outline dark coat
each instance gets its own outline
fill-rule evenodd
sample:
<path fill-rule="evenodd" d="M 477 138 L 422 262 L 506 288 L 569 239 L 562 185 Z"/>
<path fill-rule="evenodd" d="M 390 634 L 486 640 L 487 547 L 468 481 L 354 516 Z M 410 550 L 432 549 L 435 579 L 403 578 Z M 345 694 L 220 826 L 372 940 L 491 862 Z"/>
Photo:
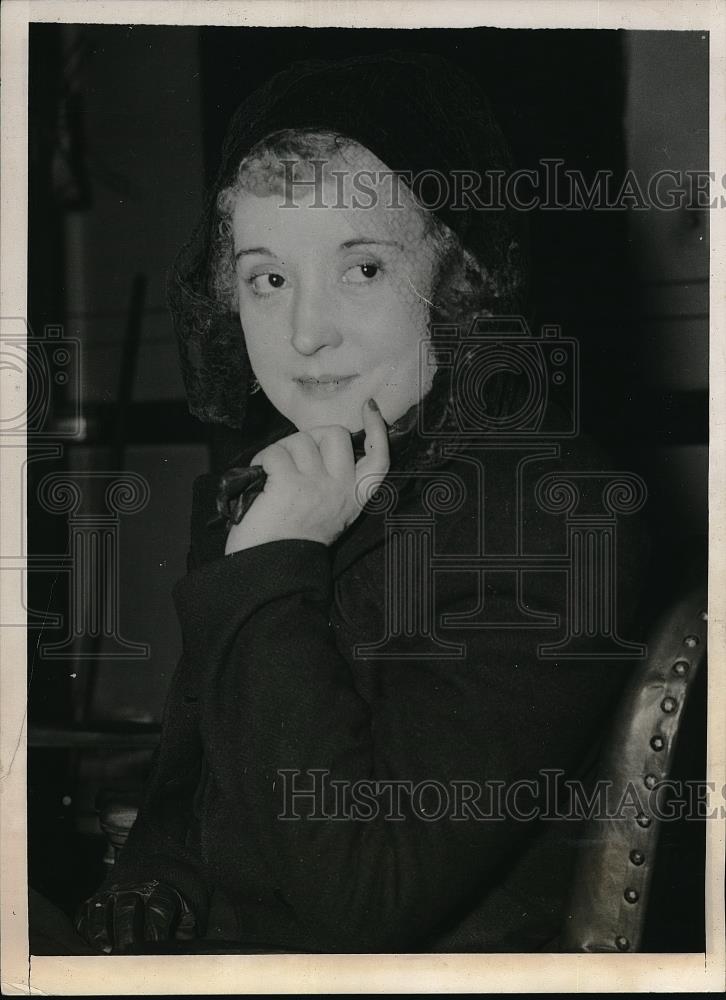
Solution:
<path fill-rule="evenodd" d="M 560 572 L 488 571 L 483 580 L 473 570 L 436 571 L 434 605 L 439 638 L 466 646 L 465 657 L 434 656 L 423 636 L 402 637 L 387 649 L 390 658 L 354 655 L 355 646 L 382 640 L 386 618 L 386 565 L 394 546 L 385 543 L 385 512 L 367 509 L 332 547 L 305 540 L 276 541 L 224 556 L 225 529 L 209 530 L 218 478 L 209 474 L 195 481 L 189 573 L 175 586 L 174 598 L 183 634 L 183 655 L 167 698 L 163 734 L 142 811 L 113 875 L 114 882 L 156 878 L 174 884 L 190 902 L 209 936 L 238 939 L 243 945 L 305 951 L 525 951 L 548 947 L 562 919 L 576 826 L 506 815 L 483 793 L 476 807 L 455 809 L 454 783 L 500 782 L 505 790 L 517 779 L 534 779 L 542 790 L 546 768 L 572 777 L 585 773 L 628 667 L 611 660 L 553 660 L 538 656 L 538 645 L 558 641 L 565 629 L 538 625 L 530 613 L 565 615 L 565 576 Z M 410 476 L 401 488 L 396 515 L 433 516 L 435 555 L 514 551 L 517 466 L 523 506 L 521 552 L 564 553 L 567 547 L 565 517 L 541 510 L 533 486 L 546 472 L 612 466 L 584 439 L 561 446 L 562 455 L 521 462 L 524 452 L 494 448 L 484 456 L 484 473 L 471 450 L 423 477 Z M 332 818 L 332 790 L 316 804 L 328 817 L 290 819 L 290 773 L 297 772 L 298 788 L 309 785 L 315 768 L 341 781 L 389 780 L 439 783 L 451 797 L 447 810 L 430 784 L 413 807 L 404 792 L 399 819 L 385 817 L 386 795 L 376 816 Z M 621 517 L 618 523 L 618 606 L 622 630 L 634 616 L 645 564 L 644 539 L 636 517 Z M 456 475 L 463 489 L 463 506 L 430 514 L 424 487 L 441 473 Z M 442 616 L 472 612 L 479 606 L 484 627 L 442 623 Z M 525 788 L 516 802 L 525 813 L 543 800 Z"/>

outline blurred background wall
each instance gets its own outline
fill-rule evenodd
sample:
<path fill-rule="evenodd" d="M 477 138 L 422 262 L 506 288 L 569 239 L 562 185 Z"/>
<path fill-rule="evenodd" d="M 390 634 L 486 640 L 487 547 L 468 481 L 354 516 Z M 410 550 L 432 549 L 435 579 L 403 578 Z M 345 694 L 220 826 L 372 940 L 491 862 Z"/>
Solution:
<path fill-rule="evenodd" d="M 81 373 L 53 397 L 53 418 L 61 423 L 80 401 L 81 431 L 57 459 L 40 458 L 29 465 L 30 547 L 34 553 L 63 554 L 68 546 L 68 514 L 52 514 L 33 501 L 35 488 L 50 471 L 73 474 L 124 468 L 149 484 L 149 500 L 138 512 L 119 516 L 119 618 L 125 640 L 149 647 L 125 656 L 106 638 L 76 636 L 53 661 L 38 653 L 39 629 L 29 629 L 31 731 L 29 752 L 31 873 L 35 886 L 69 909 L 100 880 L 103 845 L 94 804 L 100 788 L 138 791 L 149 762 L 168 684 L 181 649 L 170 593 L 185 567 L 193 479 L 238 443 L 233 435 L 203 427 L 188 415 L 164 296 L 165 270 L 196 220 L 230 112 L 251 89 L 295 58 L 346 56 L 393 47 L 439 52 L 479 77 L 512 144 L 516 167 L 534 167 L 547 156 L 591 178 L 598 169 L 647 177 L 659 168 L 708 170 L 708 38 L 700 33 L 599 31 L 254 29 L 35 24 L 31 27 L 30 114 L 29 320 L 33 338 L 43 338 L 47 327 L 60 327 L 80 343 Z M 707 522 L 708 213 L 687 206 L 677 211 L 532 212 L 530 218 L 533 271 L 530 324 L 557 323 L 581 344 L 583 425 L 607 444 L 621 468 L 637 470 L 646 477 L 656 552 L 675 567 L 684 553 L 704 553 Z M 29 579 L 29 605 L 63 615 L 69 601 L 68 581 L 40 571 Z M 102 504 L 99 481 L 88 486 L 91 503 Z"/>

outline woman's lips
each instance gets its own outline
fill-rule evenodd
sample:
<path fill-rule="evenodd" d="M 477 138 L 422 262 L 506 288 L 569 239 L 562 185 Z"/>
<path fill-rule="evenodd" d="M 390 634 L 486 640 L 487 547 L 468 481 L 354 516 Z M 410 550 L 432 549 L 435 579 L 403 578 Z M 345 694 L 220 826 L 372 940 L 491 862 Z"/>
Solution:
<path fill-rule="evenodd" d="M 325 399 L 346 389 L 358 376 L 357 374 L 347 375 L 339 375 L 327 374 L 316 377 L 306 376 L 293 379 L 305 394 L 314 398 Z"/>

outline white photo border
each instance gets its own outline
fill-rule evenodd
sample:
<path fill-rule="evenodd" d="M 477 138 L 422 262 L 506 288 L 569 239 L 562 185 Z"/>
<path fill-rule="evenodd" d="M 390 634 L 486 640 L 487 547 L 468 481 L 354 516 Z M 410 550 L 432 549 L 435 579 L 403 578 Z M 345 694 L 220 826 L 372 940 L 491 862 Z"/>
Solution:
<path fill-rule="evenodd" d="M 706 954 L 492 954 L 168 956 L 73 957 L 29 956 L 27 928 L 26 787 L 26 638 L 22 628 L 5 628 L 0 637 L 0 748 L 1 752 L 0 845 L 0 965 L 5 995 L 225 994 L 264 993 L 630 992 L 721 991 L 726 987 L 723 891 L 726 823 L 723 819 L 707 823 Z M 32 21 L 93 23 L 340 27 L 543 27 L 710 31 L 710 168 L 719 179 L 726 171 L 726 7 L 723 0 L 468 0 L 425 0 L 354 2 L 339 0 L 251 0 L 247 2 L 208 0 L 7 0 L 2 5 L 2 161 L 0 233 L 0 317 L 22 317 L 26 314 L 28 27 Z M 726 337 L 726 210 L 711 211 L 710 304 L 709 616 L 708 739 L 707 779 L 719 790 L 726 784 L 726 689 L 718 669 L 726 660 L 726 447 Z M 24 447 L 3 448 L 0 439 L 0 508 L 10 510 L 22 502 L 19 484 L 25 456 Z M 26 390 L 19 373 L 1 371 L 0 421 L 12 410 L 13 396 Z M 0 603 L 15 620 L 25 612 L 0 573 Z M 0 518 L 0 548 L 14 551 L 11 518 Z"/>

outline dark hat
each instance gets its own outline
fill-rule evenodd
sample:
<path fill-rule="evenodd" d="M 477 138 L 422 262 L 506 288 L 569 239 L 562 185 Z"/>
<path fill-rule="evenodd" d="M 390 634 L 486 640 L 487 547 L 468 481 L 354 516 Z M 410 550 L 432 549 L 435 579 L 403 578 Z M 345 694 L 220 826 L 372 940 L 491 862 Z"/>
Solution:
<path fill-rule="evenodd" d="M 366 147 L 392 170 L 414 180 L 414 195 L 445 222 L 488 274 L 497 276 L 499 288 L 514 288 L 523 269 L 518 230 L 522 220 L 510 209 L 480 207 L 491 203 L 493 179 L 509 169 L 509 156 L 503 136 L 477 83 L 453 64 L 436 55 L 393 51 L 333 61 L 312 60 L 293 63 L 246 98 L 232 117 L 223 146 L 221 164 L 198 227 L 177 258 L 169 274 L 168 297 L 180 349 L 181 364 L 190 411 L 204 421 L 241 427 L 245 414 L 250 371 L 238 318 L 213 297 L 210 288 L 210 257 L 216 219 L 216 201 L 219 191 L 234 182 L 239 164 L 256 143 L 275 132 L 286 129 L 334 130 Z M 474 199 L 461 197 L 463 173 L 476 174 L 482 185 L 479 205 Z M 508 312 L 512 304 L 500 300 L 497 308 Z"/>

